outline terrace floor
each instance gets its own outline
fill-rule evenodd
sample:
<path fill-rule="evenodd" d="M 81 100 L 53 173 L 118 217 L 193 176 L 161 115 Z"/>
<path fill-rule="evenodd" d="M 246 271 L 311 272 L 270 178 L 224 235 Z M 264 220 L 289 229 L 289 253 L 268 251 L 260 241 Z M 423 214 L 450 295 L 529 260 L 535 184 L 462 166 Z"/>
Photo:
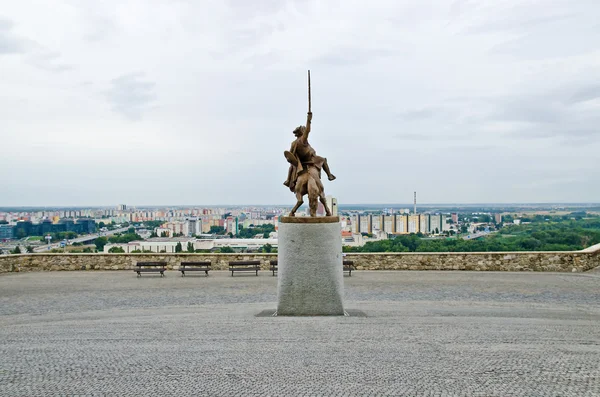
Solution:
<path fill-rule="evenodd" d="M 208 278 L 200 276 L 182 278 L 173 270 L 164 278 L 145 275 L 140 279 L 131 271 L 83 272 L 12 273 L 0 276 L 0 396 L 110 395 L 121 396 L 136 395 L 283 396 L 288 395 L 321 396 L 385 395 L 396 396 L 600 396 L 600 273 L 511 273 L 475 272 L 357 271 L 345 278 L 346 308 L 362 311 L 368 317 L 261 317 L 257 314 L 276 307 L 276 278 L 270 274 L 230 276 L 230 272 L 212 272 Z"/>

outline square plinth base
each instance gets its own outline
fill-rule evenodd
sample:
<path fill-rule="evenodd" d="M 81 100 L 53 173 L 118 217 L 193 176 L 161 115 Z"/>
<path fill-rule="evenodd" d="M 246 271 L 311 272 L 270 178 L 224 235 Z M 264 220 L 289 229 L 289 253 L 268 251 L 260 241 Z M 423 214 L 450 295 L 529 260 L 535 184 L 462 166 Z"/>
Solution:
<path fill-rule="evenodd" d="M 343 298 L 343 279 L 342 252 L 339 220 L 335 217 L 329 217 L 326 222 L 301 223 L 297 222 L 289 223 L 284 221 L 279 223 L 278 238 L 278 297 L 277 316 L 317 316 L 344 315 Z"/>

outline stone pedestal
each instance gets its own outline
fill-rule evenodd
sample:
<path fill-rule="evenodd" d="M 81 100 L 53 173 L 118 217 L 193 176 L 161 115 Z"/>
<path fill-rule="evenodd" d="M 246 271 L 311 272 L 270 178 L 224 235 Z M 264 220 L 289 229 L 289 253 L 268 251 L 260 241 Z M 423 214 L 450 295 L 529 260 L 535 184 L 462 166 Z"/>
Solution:
<path fill-rule="evenodd" d="M 339 217 L 284 217 L 279 221 L 278 236 L 278 297 L 277 316 L 285 316 L 344 315 L 343 300 L 343 278 L 341 233 Z"/>

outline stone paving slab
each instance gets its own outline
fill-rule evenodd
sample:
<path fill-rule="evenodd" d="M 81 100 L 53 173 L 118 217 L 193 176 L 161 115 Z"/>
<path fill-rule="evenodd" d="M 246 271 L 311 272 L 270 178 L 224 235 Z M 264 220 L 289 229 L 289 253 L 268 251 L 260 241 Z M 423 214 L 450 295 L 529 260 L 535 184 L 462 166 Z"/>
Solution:
<path fill-rule="evenodd" d="M 283 396 L 288 395 L 317 396 L 600 396 L 600 279 L 597 275 L 553 273 L 396 272 L 359 272 L 346 278 L 346 308 L 364 312 L 368 317 L 256 317 L 260 312 L 276 308 L 276 278 L 266 275 L 230 278 L 227 272 L 211 272 L 211 277 L 179 277 L 176 272 L 168 272 L 166 277 L 137 277 L 131 272 L 59 272 L 0 275 L 0 396 L 129 395 Z"/>

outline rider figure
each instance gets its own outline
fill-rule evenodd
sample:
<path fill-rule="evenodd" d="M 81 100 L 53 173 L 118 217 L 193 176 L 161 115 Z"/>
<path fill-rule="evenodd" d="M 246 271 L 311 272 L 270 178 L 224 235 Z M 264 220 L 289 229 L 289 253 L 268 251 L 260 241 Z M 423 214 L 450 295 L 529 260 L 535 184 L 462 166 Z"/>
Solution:
<path fill-rule="evenodd" d="M 293 132 L 297 139 L 292 142 L 290 151 L 285 151 L 284 154 L 290 165 L 287 179 L 283 184 L 289 187 L 292 192 L 294 192 L 298 175 L 304 172 L 308 166 L 313 166 L 318 169 L 320 177 L 321 168 L 325 171 L 330 181 L 337 179 L 330 171 L 326 158 L 316 155 L 316 152 L 308 142 L 308 138 L 311 128 L 312 112 L 308 112 L 306 126 L 298 126 Z"/>

